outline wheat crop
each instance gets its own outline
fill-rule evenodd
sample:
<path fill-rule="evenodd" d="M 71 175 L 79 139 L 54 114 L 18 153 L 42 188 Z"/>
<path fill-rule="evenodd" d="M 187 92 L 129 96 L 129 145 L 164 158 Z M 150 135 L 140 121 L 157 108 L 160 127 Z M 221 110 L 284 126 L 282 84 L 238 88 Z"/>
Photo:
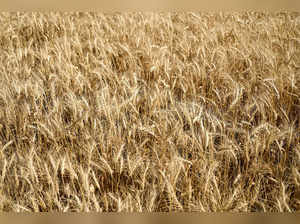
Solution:
<path fill-rule="evenodd" d="M 197 211 L 201 212 L 224 211 L 264 211 L 294 212 L 300 210 L 300 13 L 286 12 L 267 13 L 250 11 L 235 13 L 186 12 L 182 13 L 29 13 L 0 13 L 0 211 L 29 212 L 53 211 L 144 212 Z"/>

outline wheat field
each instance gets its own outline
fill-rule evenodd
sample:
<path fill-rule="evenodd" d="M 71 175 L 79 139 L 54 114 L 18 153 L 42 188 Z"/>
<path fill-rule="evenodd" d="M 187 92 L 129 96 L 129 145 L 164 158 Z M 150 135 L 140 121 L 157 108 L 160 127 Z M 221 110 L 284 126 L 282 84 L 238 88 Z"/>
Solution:
<path fill-rule="evenodd" d="M 288 12 L 248 12 L 239 12 L 125 13 L 0 13 L 0 211 L 29 212 L 59 211 L 134 212 L 160 212 L 183 211 L 208 212 L 222 211 L 239 212 L 300 212 L 300 13 Z"/>

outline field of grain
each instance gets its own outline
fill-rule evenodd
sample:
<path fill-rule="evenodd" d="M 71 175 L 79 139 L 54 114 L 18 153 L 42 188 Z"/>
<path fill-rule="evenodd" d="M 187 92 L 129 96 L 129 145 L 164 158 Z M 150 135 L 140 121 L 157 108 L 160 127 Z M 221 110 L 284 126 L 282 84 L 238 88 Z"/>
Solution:
<path fill-rule="evenodd" d="M 300 13 L 287 12 L 269 13 L 265 12 L 209 13 L 186 12 L 177 13 L 0 13 L 0 211 L 103 211 L 151 212 L 178 211 L 197 211 L 201 212 L 220 211 L 282 211 L 289 212 L 300 211 Z"/>

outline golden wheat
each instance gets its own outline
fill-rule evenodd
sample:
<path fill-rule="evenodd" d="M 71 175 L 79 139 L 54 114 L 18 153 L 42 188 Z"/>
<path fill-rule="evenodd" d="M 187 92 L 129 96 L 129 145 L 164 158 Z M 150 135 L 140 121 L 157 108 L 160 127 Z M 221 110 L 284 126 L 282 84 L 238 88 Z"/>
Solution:
<path fill-rule="evenodd" d="M 96 211 L 100 212 L 113 211 L 203 211 L 279 211 L 294 212 L 300 209 L 300 13 L 286 12 L 271 13 L 257 12 L 229 13 L 185 13 L 0 13 L 0 46 L 0 211 Z"/>

